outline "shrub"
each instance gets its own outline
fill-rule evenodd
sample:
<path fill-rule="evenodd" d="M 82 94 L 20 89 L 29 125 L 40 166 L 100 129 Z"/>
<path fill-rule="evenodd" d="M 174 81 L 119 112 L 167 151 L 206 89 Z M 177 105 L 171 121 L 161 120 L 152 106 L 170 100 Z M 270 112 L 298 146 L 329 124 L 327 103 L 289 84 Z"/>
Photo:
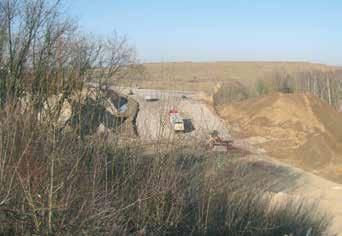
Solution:
<path fill-rule="evenodd" d="M 251 95 L 248 89 L 248 88 L 237 82 L 230 82 L 228 83 L 224 83 L 213 95 L 213 99 L 214 105 L 221 105 L 229 103 L 241 101 L 251 97 Z"/>
<path fill-rule="evenodd" d="M 276 235 L 290 234 L 301 235 L 310 230 L 313 235 L 319 235 L 328 228 L 328 220 L 313 207 L 302 202 L 291 202 L 270 212 L 269 207 L 270 198 L 265 195 L 269 181 L 266 176 L 255 176 L 255 171 L 247 165 L 235 160 L 201 151 L 196 152 L 188 148 L 181 149 L 153 150 L 145 152 L 141 145 L 125 145 L 109 141 L 99 136 L 88 136 L 80 140 L 76 131 L 60 133 L 43 120 L 38 121 L 28 113 L 23 114 L 19 111 L 10 113 L 3 109 L 1 116 L 0 139 L 0 232 L 16 234 L 45 234 L 49 233 L 62 234 L 110 234 L 127 235 L 138 232 L 150 235 Z"/>
<path fill-rule="evenodd" d="M 314 235 L 319 235 L 327 229 L 328 219 L 302 204 L 295 208 L 283 207 L 272 212 L 268 211 L 269 201 L 264 195 L 264 182 L 255 182 L 256 177 L 236 162 L 224 160 L 217 163 L 218 158 L 198 148 L 199 144 L 193 144 L 194 149 L 175 147 L 165 150 L 161 147 L 145 147 L 137 140 L 128 145 L 117 136 L 110 139 L 104 135 L 94 134 L 94 126 L 109 117 L 103 115 L 105 109 L 100 109 L 91 100 L 83 104 L 73 104 L 79 116 L 73 116 L 70 129 L 60 129 L 56 127 L 57 116 L 41 116 L 41 110 L 47 100 L 54 94 L 61 98 L 52 114 L 60 114 L 62 104 L 74 93 L 81 90 L 88 78 L 96 78 L 100 88 L 104 79 L 109 79 L 115 75 L 123 75 L 125 66 L 134 64 L 134 54 L 124 38 L 116 37 L 112 40 L 94 41 L 86 37 L 80 37 L 72 24 L 61 17 L 58 2 L 39 0 L 15 1 L 0 1 L 0 79 L 0 234 L 9 235 L 39 234 L 76 235 L 82 234 L 99 235 L 128 235 L 136 233 L 151 235 L 269 235 L 291 233 L 301 234 L 309 230 Z M 215 98 L 218 104 L 235 99 L 244 99 L 249 96 L 241 85 L 238 90 L 232 89 L 226 97 L 225 89 Z"/>
<path fill-rule="evenodd" d="M 259 79 L 258 81 L 257 79 L 255 86 L 256 94 L 259 96 L 269 94 L 271 90 L 269 85 L 266 82 L 266 81 Z"/>

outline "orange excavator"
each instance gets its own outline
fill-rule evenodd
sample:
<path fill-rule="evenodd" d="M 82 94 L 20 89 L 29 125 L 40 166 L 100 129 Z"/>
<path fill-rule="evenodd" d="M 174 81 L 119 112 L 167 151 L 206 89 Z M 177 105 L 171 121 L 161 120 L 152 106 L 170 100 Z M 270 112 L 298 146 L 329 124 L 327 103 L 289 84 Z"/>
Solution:
<path fill-rule="evenodd" d="M 219 136 L 219 132 L 216 130 L 214 130 L 209 133 L 208 143 L 209 149 L 215 152 L 229 152 L 229 151 L 232 147 L 233 140 L 224 140 Z"/>

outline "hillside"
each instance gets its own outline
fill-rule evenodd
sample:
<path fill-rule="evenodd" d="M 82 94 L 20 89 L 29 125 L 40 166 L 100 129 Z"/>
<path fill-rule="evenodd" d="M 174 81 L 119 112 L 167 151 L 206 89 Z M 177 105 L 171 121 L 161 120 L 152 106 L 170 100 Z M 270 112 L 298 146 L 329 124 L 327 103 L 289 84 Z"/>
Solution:
<path fill-rule="evenodd" d="M 144 77 L 131 75 L 129 79 L 121 81 L 122 84 L 128 86 L 139 86 L 144 88 L 165 89 L 188 90 L 193 90 L 211 92 L 216 83 L 221 83 L 230 80 L 238 80 L 244 83 L 253 82 L 257 79 L 270 74 L 275 71 L 283 70 L 289 73 L 294 73 L 302 71 L 315 70 L 322 70 L 322 71 L 334 69 L 335 68 L 326 65 L 303 62 L 169 62 L 165 63 L 147 63 L 143 65 L 144 71 Z"/>
<path fill-rule="evenodd" d="M 342 115 L 333 109 L 320 99 L 309 94 L 287 94 L 275 93 L 270 95 L 247 100 L 230 105 L 225 105 L 217 107 L 219 114 L 233 126 L 237 127 L 237 135 L 242 137 L 247 138 L 258 146 L 265 149 L 271 156 L 286 162 L 300 167 L 339 182 L 342 182 Z"/>

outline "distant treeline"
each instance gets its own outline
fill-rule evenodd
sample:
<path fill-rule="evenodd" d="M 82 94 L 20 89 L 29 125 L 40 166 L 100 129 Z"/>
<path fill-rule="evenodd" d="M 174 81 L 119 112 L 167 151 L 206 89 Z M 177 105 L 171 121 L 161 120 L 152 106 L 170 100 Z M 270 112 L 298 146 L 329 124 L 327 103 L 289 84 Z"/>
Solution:
<path fill-rule="evenodd" d="M 245 86 L 238 82 L 230 82 L 222 85 L 214 95 L 214 101 L 216 105 L 219 105 L 236 101 L 240 101 L 252 97 L 260 96 L 275 92 L 289 93 L 308 92 L 326 101 L 330 105 L 337 109 L 339 108 L 342 95 L 342 70 L 335 70 L 329 71 L 315 70 L 293 73 L 289 73 L 284 70 L 279 70 L 271 73 L 262 78 L 258 79 L 252 86 Z"/>

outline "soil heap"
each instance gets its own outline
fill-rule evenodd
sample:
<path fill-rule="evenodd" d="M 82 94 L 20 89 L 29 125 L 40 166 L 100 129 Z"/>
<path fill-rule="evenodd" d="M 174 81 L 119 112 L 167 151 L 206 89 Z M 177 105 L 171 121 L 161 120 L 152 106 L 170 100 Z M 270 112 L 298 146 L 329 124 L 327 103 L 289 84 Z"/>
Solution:
<path fill-rule="evenodd" d="M 273 157 L 323 176 L 332 180 L 342 183 L 342 114 L 336 111 L 326 103 L 320 99 L 308 93 L 292 94 L 273 93 L 272 94 L 235 103 L 228 105 L 223 105 L 216 107 L 218 112 L 229 124 L 238 128 L 237 136 L 250 139 L 258 146 L 265 149 L 269 155 Z"/>

